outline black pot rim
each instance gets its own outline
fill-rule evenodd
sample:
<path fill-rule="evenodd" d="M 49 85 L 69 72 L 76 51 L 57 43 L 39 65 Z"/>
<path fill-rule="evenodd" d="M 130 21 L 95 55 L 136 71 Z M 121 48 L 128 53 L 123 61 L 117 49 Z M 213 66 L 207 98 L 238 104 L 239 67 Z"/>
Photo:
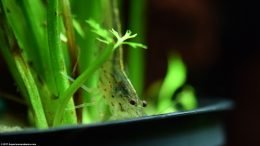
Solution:
<path fill-rule="evenodd" d="M 86 124 L 73 125 L 63 126 L 53 128 L 43 129 L 29 128 L 22 131 L 0 133 L 0 135 L 5 136 L 25 135 L 30 134 L 36 134 L 40 133 L 44 134 L 55 132 L 60 132 L 64 131 L 76 130 L 92 128 L 112 126 L 119 125 L 124 125 L 136 123 L 141 122 L 147 122 L 151 121 L 168 119 L 185 117 L 193 115 L 208 114 L 218 112 L 222 112 L 226 111 L 231 110 L 234 108 L 234 104 L 232 100 L 221 98 L 207 98 L 199 100 L 199 107 L 193 110 L 186 111 L 182 111 L 170 113 L 154 115 L 145 116 L 137 118 L 124 120 L 109 121 L 100 123 L 95 123 L 86 125 Z"/>

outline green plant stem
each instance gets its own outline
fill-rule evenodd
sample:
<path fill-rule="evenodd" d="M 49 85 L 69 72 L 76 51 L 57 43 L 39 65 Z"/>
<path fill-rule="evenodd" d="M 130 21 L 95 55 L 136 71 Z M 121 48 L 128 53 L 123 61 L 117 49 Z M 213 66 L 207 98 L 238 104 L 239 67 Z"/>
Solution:
<path fill-rule="evenodd" d="M 12 29 L 8 25 L 7 18 L 6 20 L 7 15 L 4 16 L 3 10 L 2 12 L 0 12 L 0 19 L 2 20 L 0 24 L 0 43 L 1 45 L 0 50 L 7 63 L 10 70 L 16 82 L 16 83 L 20 89 L 21 94 L 25 97 L 26 101 L 30 106 L 31 104 L 30 111 L 35 120 L 34 122 L 37 128 L 46 128 L 48 127 L 46 119 L 41 102 L 40 96 L 34 79 L 29 68 L 29 66 L 19 52 L 21 51 L 17 43 L 18 43 L 14 35 L 14 30 L 10 30 Z M 0 8 L 2 11 L 4 6 L 1 1 L 0 6 Z"/>
<path fill-rule="evenodd" d="M 59 17 L 59 10 L 58 12 L 59 2 L 56 0 L 50 0 L 47 9 L 47 21 L 48 37 L 49 51 L 52 64 L 53 77 L 54 77 L 58 95 L 59 100 L 63 100 L 61 96 L 60 95 L 69 87 L 69 83 L 67 78 L 63 74 L 67 75 L 65 63 L 64 52 L 61 47 L 60 32 L 61 23 Z M 64 118 L 64 123 L 69 124 L 77 123 L 77 119 L 75 110 L 73 110 L 67 114 Z M 66 105 L 65 106 L 70 109 L 75 109 L 73 99 L 70 97 Z M 69 95 L 73 97 L 73 94 Z"/>
<path fill-rule="evenodd" d="M 35 117 L 35 123 L 38 128 L 48 128 L 48 126 L 47 121 L 45 116 L 43 107 L 41 101 L 40 95 L 38 90 L 37 85 L 35 82 L 32 74 L 27 63 L 25 62 L 20 53 L 15 52 L 13 55 L 17 68 L 23 80 L 29 96 L 29 100 L 31 104 L 34 117 Z"/>
<path fill-rule="evenodd" d="M 145 66 L 145 62 L 144 49 L 128 49 L 128 58 L 127 62 L 129 74 L 129 78 L 130 78 L 138 94 L 141 95 L 143 92 L 144 84 Z M 130 1 L 129 22 L 129 29 L 135 32 L 139 35 L 138 37 L 134 39 L 134 41 L 142 43 L 144 43 L 145 39 L 145 27 L 144 29 L 145 23 L 145 14 L 146 4 L 146 0 L 132 0 Z"/>
<path fill-rule="evenodd" d="M 30 42 L 26 43 L 33 45 L 33 50 L 36 50 L 38 54 L 39 52 L 39 57 L 37 57 L 37 60 L 39 60 L 39 63 L 33 61 L 33 67 L 36 67 L 38 74 L 46 83 L 49 87 L 49 89 L 52 93 L 56 93 L 56 88 L 54 79 L 52 75 L 49 74 L 52 74 L 50 54 L 49 52 L 47 40 L 47 34 L 45 30 L 46 26 L 45 28 L 44 22 L 46 21 L 46 10 L 41 0 L 24 0 L 26 1 L 21 1 L 21 7 L 23 11 L 24 16 L 29 28 L 27 33 L 29 34 Z M 19 25 L 21 24 L 17 23 L 15 24 Z"/>
<path fill-rule="evenodd" d="M 71 11 L 70 1 L 68 0 L 61 0 L 61 5 L 62 9 L 63 19 L 65 30 L 67 38 L 67 43 L 70 61 L 70 65 L 71 71 L 70 76 L 74 78 L 78 76 L 79 72 L 78 63 L 79 65 L 79 53 L 78 49 L 76 45 L 75 39 L 75 35 L 73 25 L 73 21 Z M 79 90 L 75 95 L 74 93 L 74 103 L 77 104 L 75 105 L 82 104 L 83 99 Z M 77 116 L 78 123 L 81 123 L 82 121 L 82 108 L 77 108 L 79 109 L 75 109 Z"/>
<path fill-rule="evenodd" d="M 23 14 L 24 14 L 21 8 L 16 0 L 2 0 L 1 2 L 3 6 L 3 10 L 5 13 L 8 24 L 11 28 L 18 43 L 20 47 L 27 55 L 25 56 L 27 60 L 29 60 L 34 62 L 37 64 L 39 64 L 39 59 L 38 61 L 39 55 L 37 52 L 37 49 L 34 48 L 34 41 L 27 39 L 31 37 L 29 37 L 30 31 L 27 23 Z"/>
<path fill-rule="evenodd" d="M 61 100 L 61 104 L 57 107 L 57 111 L 54 120 L 54 126 L 59 125 L 62 119 L 63 113 L 64 115 L 65 108 L 71 98 L 72 95 L 86 82 L 97 69 L 101 67 L 101 66 L 112 54 L 114 47 L 114 45 L 113 44 L 109 44 L 103 51 L 101 55 L 94 61 L 92 65 L 87 68 L 70 86 L 61 96 L 62 102 Z"/>
<path fill-rule="evenodd" d="M 113 25 L 113 26 L 118 33 L 120 37 L 121 35 L 122 37 L 121 26 L 120 17 L 118 5 L 118 0 L 111 0 L 112 5 L 111 3 L 111 5 L 113 9 L 112 8 L 112 13 L 113 17 L 111 18 L 114 24 Z"/>
<path fill-rule="evenodd" d="M 19 86 L 21 94 L 25 97 L 27 97 L 27 94 L 26 89 L 21 78 L 20 74 L 19 74 L 12 56 L 10 51 L 9 49 L 14 38 L 13 33 L 10 32 L 10 28 L 8 27 L 7 26 L 7 22 L 3 13 L 4 12 L 0 12 L 0 21 L 1 19 L 0 26 L 0 42 L 1 46 L 0 49 L 1 54 L 0 55 L 4 58 L 9 70 L 13 76 L 16 83 Z M 0 5 L 0 9 L 3 9 L 3 6 L 1 2 Z"/>
<path fill-rule="evenodd" d="M 84 31 L 84 35 L 80 35 L 76 33 L 76 37 L 77 43 L 80 47 L 79 60 L 78 66 L 79 64 L 79 70 L 80 74 L 86 70 L 96 58 L 96 54 L 99 50 L 100 49 L 96 39 L 97 35 L 91 31 L 85 22 L 87 20 L 92 19 L 101 24 L 104 16 L 105 12 L 104 13 L 104 8 L 101 6 L 105 6 L 104 1 L 104 0 L 78 0 L 76 1 L 71 1 L 71 3 L 73 10 L 80 25 Z M 95 104 L 95 106 L 87 106 L 83 107 L 82 122 L 84 123 L 88 123 L 96 121 L 98 113 L 98 108 Z M 98 88 L 97 87 L 98 81 L 98 72 L 97 72 L 93 74 L 92 73 L 91 78 L 90 78 L 83 84 L 89 88 L 94 89 Z M 92 102 L 97 99 L 92 98 L 97 96 L 96 95 L 90 92 L 89 93 L 82 91 L 84 92 L 80 92 L 81 96 L 83 99 L 84 103 L 87 103 Z"/>
<path fill-rule="evenodd" d="M 53 1 L 49 1 L 47 15 L 47 23 L 48 37 L 48 41 L 50 57 L 52 62 L 51 66 L 52 66 L 53 75 L 55 82 L 56 93 L 54 94 L 57 96 L 62 92 L 64 87 L 66 83 L 64 83 L 64 77 L 60 75 L 62 74 L 60 73 L 64 73 L 65 69 L 63 51 L 61 50 L 60 33 L 59 15 L 58 6 L 58 1 L 56 0 L 51 0 Z"/>
<path fill-rule="evenodd" d="M 35 71 L 43 73 L 39 76 L 43 77 L 45 74 L 44 70 L 45 70 L 44 65 L 47 64 L 42 62 L 46 62 L 42 52 L 46 46 L 47 46 L 43 37 L 44 37 L 43 30 L 41 26 L 41 24 L 44 20 L 44 10 L 39 0 L 27 0 L 25 1 L 21 1 L 21 6 L 20 6 L 23 11 L 25 21 L 29 29 L 28 30 L 26 33 L 29 37 L 30 34 L 30 43 L 26 43 L 31 45 L 29 46 L 31 47 L 27 47 L 24 49 L 32 48 L 32 50 L 28 50 L 27 52 L 32 52 L 34 53 L 29 55 L 35 58 L 34 60 L 31 61 L 34 63 L 33 66 L 37 70 Z M 38 13 L 34 13 L 37 9 Z M 15 21 L 15 25 L 20 25 L 16 23 Z"/>
<path fill-rule="evenodd" d="M 72 72 L 72 77 L 75 77 L 77 73 L 77 67 L 78 53 L 75 41 L 75 38 L 73 26 L 73 20 L 72 20 L 70 4 L 69 0 L 61 0 L 61 4 L 62 8 L 64 24 L 66 30 L 67 40 L 69 42 L 67 42 L 69 50 L 70 57 L 71 63 L 71 67 L 73 71 Z"/>

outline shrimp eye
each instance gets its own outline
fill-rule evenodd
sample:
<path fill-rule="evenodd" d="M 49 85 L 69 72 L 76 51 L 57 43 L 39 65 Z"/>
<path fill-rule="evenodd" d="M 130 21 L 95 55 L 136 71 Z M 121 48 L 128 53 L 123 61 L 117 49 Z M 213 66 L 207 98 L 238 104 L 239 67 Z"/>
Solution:
<path fill-rule="evenodd" d="M 142 106 L 145 107 L 147 106 L 147 103 L 144 99 L 142 102 Z"/>
<path fill-rule="evenodd" d="M 132 99 L 128 102 L 132 105 L 136 105 L 136 101 L 133 99 Z"/>

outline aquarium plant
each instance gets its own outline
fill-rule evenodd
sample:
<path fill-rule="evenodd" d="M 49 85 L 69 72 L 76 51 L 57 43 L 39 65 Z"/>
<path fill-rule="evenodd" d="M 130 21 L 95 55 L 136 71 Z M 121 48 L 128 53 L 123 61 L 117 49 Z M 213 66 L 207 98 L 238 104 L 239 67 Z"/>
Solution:
<path fill-rule="evenodd" d="M 148 103 L 139 97 L 143 95 L 144 73 L 144 51 L 147 47 L 143 45 L 145 38 L 143 34 L 145 29 L 142 20 L 144 17 L 145 1 L 131 1 L 130 18 L 129 28 L 132 30 L 121 31 L 120 8 L 117 0 L 14 0 L 2 0 L 0 4 L 0 51 L 19 90 L 21 97 L 15 97 L 7 96 L 14 100 L 22 100 L 26 105 L 28 109 L 28 120 L 31 126 L 38 128 L 44 128 L 55 127 L 63 125 L 84 124 L 112 120 L 116 120 L 134 118 L 157 113 L 176 111 L 174 107 L 175 103 L 171 101 L 171 96 L 178 87 L 184 84 L 185 76 L 185 70 L 182 65 L 180 57 L 170 57 L 169 70 L 158 94 L 158 100 L 154 101 L 145 109 Z M 187 110 L 195 107 L 195 103 L 191 88 L 186 88 L 189 93 L 185 92 L 178 100 L 192 106 L 184 106 Z M 123 53 L 127 48 L 128 52 L 128 72 L 125 71 Z M 179 80 L 173 88 L 169 84 L 170 80 Z M 177 69 L 178 79 L 169 77 L 176 73 Z M 140 38 L 131 31 L 141 33 Z M 164 108 L 169 106 L 172 108 L 164 110 Z M 183 74 L 178 74 L 179 70 Z M 128 73 L 130 74 L 130 79 L 128 77 Z M 133 86 L 130 80 L 133 80 Z"/>

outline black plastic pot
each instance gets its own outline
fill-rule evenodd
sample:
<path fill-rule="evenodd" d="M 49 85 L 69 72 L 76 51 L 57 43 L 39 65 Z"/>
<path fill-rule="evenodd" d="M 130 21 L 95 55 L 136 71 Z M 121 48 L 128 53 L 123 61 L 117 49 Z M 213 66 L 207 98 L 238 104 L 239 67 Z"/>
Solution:
<path fill-rule="evenodd" d="M 1 144 L 6 143 L 18 143 L 42 145 L 98 145 L 102 144 L 107 145 L 135 145 L 146 146 L 144 145 L 153 146 L 155 145 L 160 146 L 166 145 L 181 146 L 220 146 L 225 144 L 225 131 L 223 121 L 225 113 L 233 107 L 232 101 L 213 98 L 215 99 L 204 99 L 199 102 L 199 108 L 189 111 L 172 113 L 152 116 L 148 116 L 136 119 L 121 121 L 116 121 L 90 125 L 81 125 L 69 127 L 65 127 L 42 130 L 31 129 L 19 132 L 9 133 L 4 133 L 0 134 L 0 140 Z"/>

